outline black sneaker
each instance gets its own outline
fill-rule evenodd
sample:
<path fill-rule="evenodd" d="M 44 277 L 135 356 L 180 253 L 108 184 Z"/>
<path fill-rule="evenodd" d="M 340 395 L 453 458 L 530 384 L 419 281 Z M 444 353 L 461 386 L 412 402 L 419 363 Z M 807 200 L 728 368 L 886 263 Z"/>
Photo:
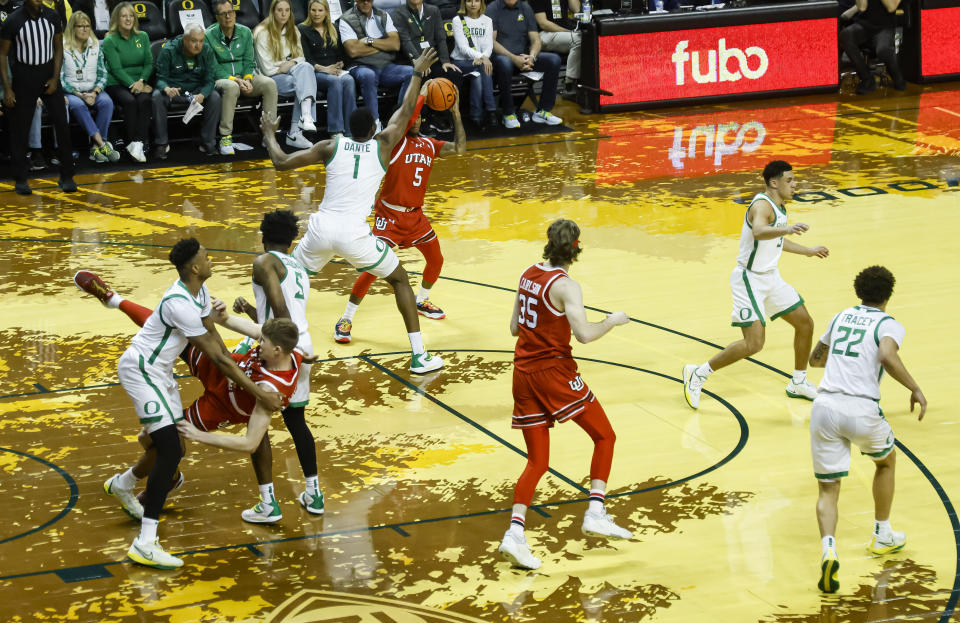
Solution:
<path fill-rule="evenodd" d="M 41 171 L 49 167 L 48 163 L 42 152 L 38 150 L 33 150 L 27 154 L 28 166 L 30 171 Z"/>
<path fill-rule="evenodd" d="M 15 184 L 15 193 L 22 195 L 32 195 L 32 190 L 29 185 L 27 181 L 17 181 Z"/>
<path fill-rule="evenodd" d="M 76 184 L 72 178 L 62 178 L 58 180 L 58 186 L 63 192 L 70 193 L 77 192 L 78 189 Z"/>
<path fill-rule="evenodd" d="M 163 160 L 167 159 L 170 149 L 168 144 L 161 145 L 159 144 L 154 146 L 152 156 L 155 159 Z"/>
<path fill-rule="evenodd" d="M 877 88 L 877 82 L 875 77 L 871 76 L 868 80 L 861 80 L 856 88 L 856 93 L 859 95 L 863 95 L 868 94 L 874 92 Z"/>

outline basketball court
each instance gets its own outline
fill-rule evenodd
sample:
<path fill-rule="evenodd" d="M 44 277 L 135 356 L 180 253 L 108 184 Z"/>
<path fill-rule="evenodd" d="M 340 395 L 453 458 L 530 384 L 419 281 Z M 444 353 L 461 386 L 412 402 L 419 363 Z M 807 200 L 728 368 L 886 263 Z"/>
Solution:
<path fill-rule="evenodd" d="M 116 377 L 116 361 L 137 329 L 126 317 L 76 290 L 70 278 L 77 269 L 93 269 L 125 297 L 152 308 L 176 275 L 165 255 L 181 236 L 196 236 L 215 260 L 209 291 L 219 299 L 250 298 L 251 261 L 260 252 L 257 228 L 263 212 L 288 206 L 305 220 L 323 193 L 322 167 L 278 174 L 265 160 L 78 177 L 80 193 L 60 194 L 53 179 L 34 181 L 33 197 L 16 196 L 9 181 L 0 183 L 7 216 L 0 225 L 1 274 L 0 377 L 0 621 L 190 622 L 699 621 L 780 623 L 951 620 L 960 592 L 958 417 L 951 402 L 958 339 L 949 327 L 960 299 L 954 273 L 960 266 L 956 232 L 960 225 L 960 93 L 948 87 L 912 87 L 906 94 L 812 97 L 583 117 L 568 102 L 556 110 L 574 131 L 468 143 L 468 154 L 439 160 L 432 174 L 427 208 L 445 253 L 443 273 L 431 296 L 448 318 L 421 321 L 426 345 L 446 358 L 443 370 L 419 378 L 408 372 L 407 338 L 387 285 L 377 282 L 355 316 L 352 344 L 337 345 L 331 336 L 356 274 L 347 264 L 332 263 L 313 279 L 307 314 L 318 355 L 307 419 L 316 438 L 326 515 L 309 516 L 295 500 L 303 481 L 293 444 L 278 415 L 271 426 L 276 490 L 284 518 L 274 526 L 245 524 L 239 513 L 256 502 L 257 488 L 248 457 L 191 444 L 181 465 L 187 483 L 169 497 L 160 526 L 161 543 L 186 563 L 178 572 L 134 566 L 124 555 L 138 528 L 102 490 L 103 482 L 138 456 L 134 412 Z M 784 254 L 780 271 L 804 298 L 820 335 L 835 312 L 855 303 L 852 279 L 866 265 L 885 264 L 898 280 L 888 311 L 908 329 L 901 356 L 930 402 L 924 422 L 908 412 L 909 393 L 890 378 L 883 382 L 883 410 L 898 439 L 897 489 L 891 522 L 909 538 L 903 551 L 880 559 L 865 551 L 872 527 L 871 462 L 856 453 L 842 488 L 839 531 L 840 592 L 828 597 L 817 592 L 820 546 L 814 511 L 817 490 L 808 449 L 809 402 L 788 399 L 783 391 L 793 366 L 791 327 L 769 322 L 764 351 L 712 376 L 698 412 L 685 405 L 679 375 L 685 363 L 701 363 L 740 334 L 730 323 L 729 281 L 746 201 L 762 188 L 761 168 L 772 158 L 793 163 L 800 188 L 787 213 L 811 227 L 797 242 L 830 248 L 827 260 Z M 633 321 L 590 345 L 573 344 L 583 378 L 602 402 L 618 435 L 607 509 L 635 538 L 610 542 L 582 536 L 592 444 L 576 425 L 553 429 L 551 463 L 527 519 L 527 539 L 544 564 L 536 573 L 511 568 L 495 551 L 508 524 L 513 486 L 524 464 L 522 435 L 510 429 L 512 349 L 508 325 L 518 275 L 541 256 L 547 224 L 560 216 L 578 221 L 584 251 L 570 273 L 582 284 L 589 320 L 622 309 Z M 400 254 L 410 271 L 423 269 L 418 251 Z M 185 404 L 199 394 L 198 382 L 181 380 Z"/>

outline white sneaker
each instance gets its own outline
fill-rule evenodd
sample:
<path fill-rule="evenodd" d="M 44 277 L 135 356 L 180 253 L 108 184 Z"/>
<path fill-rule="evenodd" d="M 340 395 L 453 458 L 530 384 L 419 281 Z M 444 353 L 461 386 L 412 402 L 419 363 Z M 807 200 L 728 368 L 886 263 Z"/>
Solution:
<path fill-rule="evenodd" d="M 312 514 L 319 515 L 324 514 L 324 497 L 322 492 L 318 488 L 312 494 L 305 490 L 299 495 L 298 500 L 305 509 Z"/>
<path fill-rule="evenodd" d="M 515 114 L 505 115 L 503 118 L 503 124 L 505 128 L 510 129 L 515 129 L 520 127 L 520 124 Z"/>
<path fill-rule="evenodd" d="M 125 149 L 132 158 L 136 161 L 142 163 L 146 162 L 143 143 L 140 141 L 133 141 L 127 145 Z"/>
<path fill-rule="evenodd" d="M 222 136 L 219 143 L 219 153 L 222 155 L 235 155 L 235 150 L 233 146 L 232 135 Z"/>
<path fill-rule="evenodd" d="M 683 388 L 685 400 L 691 408 L 695 409 L 699 408 L 700 396 L 705 379 L 695 372 L 699 367 L 695 364 L 688 364 L 683 367 L 682 372 Z"/>
<path fill-rule="evenodd" d="M 532 570 L 538 569 L 541 565 L 541 561 L 532 555 L 524 538 L 515 536 L 508 528 L 498 549 L 499 553 L 507 560 L 515 566 Z"/>
<path fill-rule="evenodd" d="M 312 119 L 307 119 L 301 118 L 298 122 L 298 126 L 301 131 L 312 132 L 316 132 L 317 130 L 315 123 Z"/>
<path fill-rule="evenodd" d="M 300 131 L 295 134 L 287 134 L 286 141 L 287 146 L 294 147 L 300 149 L 310 149 L 313 145 Z"/>
<path fill-rule="evenodd" d="M 143 508 L 132 489 L 122 489 L 116 482 L 120 475 L 119 473 L 110 478 L 104 483 L 103 487 L 106 494 L 116 497 L 120 502 L 124 511 L 130 516 L 135 519 L 142 520 L 143 516 Z"/>
<path fill-rule="evenodd" d="M 261 500 L 252 508 L 244 510 L 241 515 L 243 520 L 250 523 L 267 524 L 272 524 L 278 522 L 283 516 L 276 498 L 273 501 L 269 503 L 265 503 Z"/>
<path fill-rule="evenodd" d="M 425 350 L 423 353 L 416 354 L 412 354 L 410 365 L 410 371 L 416 374 L 424 374 L 439 369 L 443 366 L 443 361 L 438 355 L 432 355 Z"/>
<path fill-rule="evenodd" d="M 629 539 L 633 537 L 633 533 L 616 525 L 611 517 L 603 509 L 599 512 L 588 511 L 585 513 L 582 525 L 582 530 L 584 534 L 595 536 L 602 536 L 619 539 Z"/>
<path fill-rule="evenodd" d="M 804 399 L 812 401 L 817 397 L 817 388 L 806 380 L 799 384 L 794 383 L 792 379 L 786 388 L 786 393 L 787 397 Z"/>
<path fill-rule="evenodd" d="M 142 541 L 137 536 L 134 540 L 129 549 L 127 554 L 130 559 L 140 564 L 160 569 L 175 569 L 180 567 L 184 564 L 182 560 L 167 553 L 160 545 L 158 538 L 149 543 Z"/>
<path fill-rule="evenodd" d="M 868 547 L 869 552 L 878 555 L 882 555 L 894 552 L 903 548 L 906 542 L 906 537 L 904 532 L 891 531 L 889 535 L 881 537 L 874 534 Z"/>
<path fill-rule="evenodd" d="M 537 123 L 551 125 L 559 125 L 563 122 L 562 118 L 552 114 L 550 111 L 536 110 L 532 116 L 532 122 Z"/>

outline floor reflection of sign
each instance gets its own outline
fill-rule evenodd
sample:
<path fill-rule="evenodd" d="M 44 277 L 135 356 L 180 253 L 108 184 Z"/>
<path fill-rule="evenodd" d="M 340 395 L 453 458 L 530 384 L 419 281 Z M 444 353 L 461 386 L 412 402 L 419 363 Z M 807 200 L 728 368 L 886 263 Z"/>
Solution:
<path fill-rule="evenodd" d="M 941 153 L 960 154 L 960 91 L 943 91 L 945 92 L 921 93 L 919 108 L 917 115 L 917 133 L 915 143 L 917 147 L 936 151 Z"/>
<path fill-rule="evenodd" d="M 785 159 L 795 165 L 825 164 L 831 159 L 836 109 L 836 103 L 724 112 L 600 124 L 599 132 L 612 137 L 598 142 L 596 179 L 598 184 L 616 184 L 667 176 L 694 177 L 724 172 L 759 170 L 771 159 Z"/>
<path fill-rule="evenodd" d="M 484 623 L 479 619 L 469 616 L 385 598 L 338 592 L 306 589 L 295 594 L 261 620 L 265 623 L 341 623 L 345 622 L 356 623 Z"/>

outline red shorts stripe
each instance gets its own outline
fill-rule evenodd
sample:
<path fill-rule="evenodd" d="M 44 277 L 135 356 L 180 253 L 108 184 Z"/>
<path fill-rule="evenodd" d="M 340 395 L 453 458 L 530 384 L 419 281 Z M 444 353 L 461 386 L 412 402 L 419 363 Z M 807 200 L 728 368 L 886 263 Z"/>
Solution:
<path fill-rule="evenodd" d="M 403 212 L 386 207 L 378 200 L 375 207 L 375 219 L 373 234 L 395 247 L 407 248 L 428 242 L 437 237 L 421 208 L 417 208 L 407 212 Z"/>

